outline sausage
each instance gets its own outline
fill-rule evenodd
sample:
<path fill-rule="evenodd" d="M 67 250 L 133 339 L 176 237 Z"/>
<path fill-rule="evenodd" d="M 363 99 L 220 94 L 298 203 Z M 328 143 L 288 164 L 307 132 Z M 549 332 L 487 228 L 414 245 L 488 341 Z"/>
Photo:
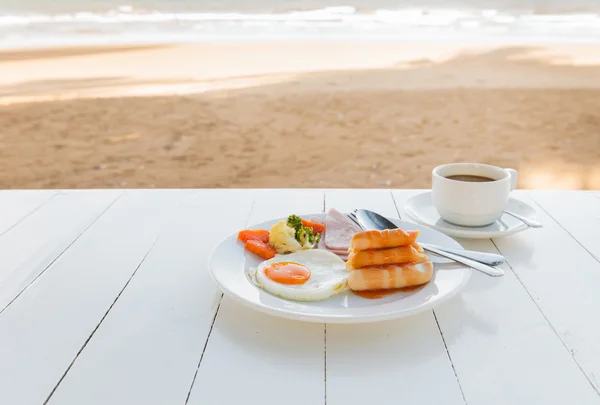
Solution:
<path fill-rule="evenodd" d="M 411 245 L 386 249 L 352 250 L 350 252 L 347 263 L 348 266 L 356 269 L 367 266 L 374 266 L 390 264 L 399 264 L 413 262 L 419 262 L 424 261 L 426 256 Z"/>
<path fill-rule="evenodd" d="M 428 260 L 418 263 L 408 263 L 397 265 L 374 266 L 351 270 L 348 279 L 348 285 L 351 290 L 358 291 L 389 289 L 401 288 L 425 284 L 431 280 L 433 273 L 433 264 Z"/>
<path fill-rule="evenodd" d="M 352 237 L 350 247 L 356 250 L 376 249 L 397 247 L 401 246 L 410 245 L 415 241 L 420 231 L 406 231 L 396 228 L 398 229 L 374 230 L 370 230 L 357 233 Z"/>

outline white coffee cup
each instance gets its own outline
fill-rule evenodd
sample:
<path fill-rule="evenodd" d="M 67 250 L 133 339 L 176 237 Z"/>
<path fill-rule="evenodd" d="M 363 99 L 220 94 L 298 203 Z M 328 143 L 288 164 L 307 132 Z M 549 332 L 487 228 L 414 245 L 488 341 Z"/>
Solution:
<path fill-rule="evenodd" d="M 432 187 L 433 203 L 441 217 L 446 221 L 453 224 L 464 226 L 485 226 L 491 224 L 500 218 L 509 201 L 510 192 L 516 188 L 518 176 L 514 169 L 506 169 L 491 165 L 471 163 L 454 163 L 436 167 L 432 172 Z M 479 176 L 489 178 L 494 181 L 473 182 L 448 179 L 448 176 L 464 175 Z"/>

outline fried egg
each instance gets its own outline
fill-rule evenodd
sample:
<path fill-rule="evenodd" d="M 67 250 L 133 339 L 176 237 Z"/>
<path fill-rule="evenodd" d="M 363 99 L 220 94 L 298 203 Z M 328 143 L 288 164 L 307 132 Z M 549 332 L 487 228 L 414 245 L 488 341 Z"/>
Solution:
<path fill-rule="evenodd" d="M 262 262 L 257 268 L 254 279 L 265 290 L 279 297 L 299 301 L 318 301 L 326 299 L 347 289 L 347 281 L 348 273 L 344 261 L 330 251 L 316 250 L 306 250 L 283 255 L 277 255 L 273 258 Z"/>

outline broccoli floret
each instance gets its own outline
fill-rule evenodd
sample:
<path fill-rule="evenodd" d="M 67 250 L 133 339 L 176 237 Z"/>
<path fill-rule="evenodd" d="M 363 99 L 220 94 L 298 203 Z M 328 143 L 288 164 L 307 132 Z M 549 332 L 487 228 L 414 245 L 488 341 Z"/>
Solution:
<path fill-rule="evenodd" d="M 302 227 L 296 231 L 296 238 L 300 244 L 304 246 L 308 237 L 308 236 L 305 229 Z"/>
<path fill-rule="evenodd" d="M 307 244 L 313 245 L 319 241 L 320 236 L 314 234 L 313 229 L 302 224 L 302 219 L 293 214 L 288 217 L 287 222 L 288 226 L 295 229 L 295 239 L 303 246 Z"/>
<path fill-rule="evenodd" d="M 314 244 L 314 242 L 315 236 L 314 236 L 312 228 L 304 226 L 301 226 L 296 232 L 296 238 L 300 244 L 304 246 L 307 244 Z"/>
<path fill-rule="evenodd" d="M 299 217 L 293 214 L 288 217 L 287 222 L 288 226 L 292 227 L 293 228 L 297 231 L 303 226 L 302 223 L 302 219 Z"/>

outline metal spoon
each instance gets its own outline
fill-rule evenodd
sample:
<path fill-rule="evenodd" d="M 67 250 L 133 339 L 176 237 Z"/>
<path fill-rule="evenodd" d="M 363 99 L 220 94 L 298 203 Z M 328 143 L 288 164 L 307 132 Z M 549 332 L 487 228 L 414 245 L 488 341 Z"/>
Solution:
<path fill-rule="evenodd" d="M 467 254 L 477 254 L 479 258 L 482 254 L 488 256 L 485 260 L 489 260 L 489 254 L 492 255 L 495 263 L 498 263 L 500 258 L 504 261 L 503 257 L 499 255 L 456 249 L 452 251 L 460 252 L 462 256 L 446 251 L 447 248 L 437 247 L 439 246 L 419 243 L 423 248 L 440 256 L 445 257 L 465 265 L 488 275 L 497 277 L 505 274 L 503 270 L 472 259 L 464 256 Z M 374 212 L 366 210 L 355 210 L 348 216 L 364 229 L 394 229 L 398 227 L 386 218 Z"/>
<path fill-rule="evenodd" d="M 530 219 L 510 211 L 504 210 L 503 212 L 520 220 L 524 223 L 530 227 L 535 228 L 539 228 L 543 227 L 543 224 L 535 220 Z"/>
<path fill-rule="evenodd" d="M 505 260 L 503 256 L 497 254 L 450 248 L 419 242 L 422 247 L 427 250 L 433 251 L 432 249 L 440 250 L 446 252 L 473 260 L 492 266 L 496 266 L 503 263 Z M 374 212 L 367 210 L 354 210 L 348 217 L 363 229 L 377 229 L 381 230 L 386 229 L 394 229 L 398 227 L 386 218 Z"/>

